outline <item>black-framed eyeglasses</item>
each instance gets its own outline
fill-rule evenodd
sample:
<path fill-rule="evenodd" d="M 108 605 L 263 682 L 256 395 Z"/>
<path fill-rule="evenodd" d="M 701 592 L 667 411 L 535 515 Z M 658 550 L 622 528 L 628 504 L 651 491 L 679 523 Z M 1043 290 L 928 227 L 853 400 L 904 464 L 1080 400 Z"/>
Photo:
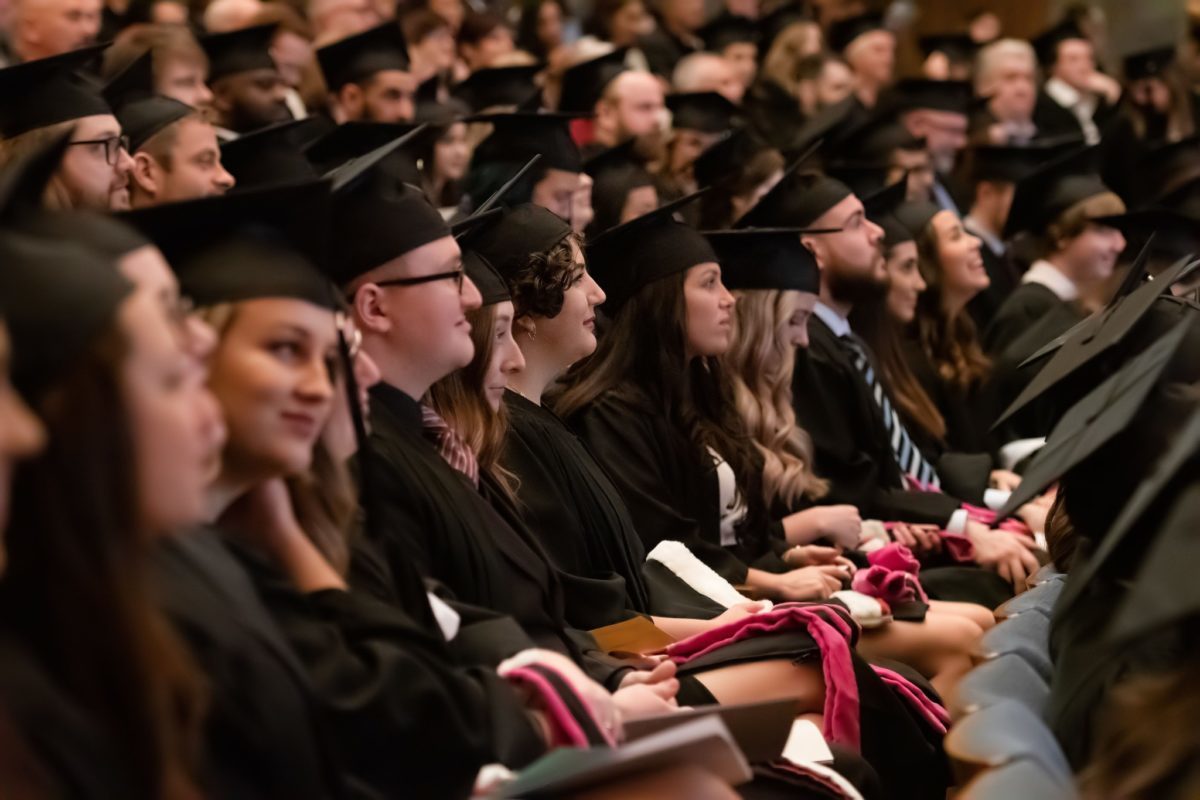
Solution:
<path fill-rule="evenodd" d="M 130 145 L 130 138 L 126 135 L 120 135 L 101 139 L 70 141 L 69 146 L 82 145 L 103 145 L 106 162 L 110 165 L 116 165 L 121 149 L 129 153 Z"/>
<path fill-rule="evenodd" d="M 383 287 L 394 286 L 410 286 L 445 280 L 453 280 L 459 293 L 461 293 L 464 281 L 465 271 L 461 267 L 456 270 L 424 276 L 411 278 L 400 278 L 376 281 L 375 285 Z"/>

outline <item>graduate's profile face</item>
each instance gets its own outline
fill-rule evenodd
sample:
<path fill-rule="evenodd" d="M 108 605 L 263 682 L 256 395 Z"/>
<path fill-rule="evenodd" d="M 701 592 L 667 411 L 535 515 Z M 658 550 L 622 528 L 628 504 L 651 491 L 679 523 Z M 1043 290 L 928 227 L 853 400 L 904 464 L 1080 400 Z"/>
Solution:
<path fill-rule="evenodd" d="M 669 167 L 671 175 L 678 175 L 684 173 L 689 173 L 692 165 L 700 154 L 718 140 L 721 135 L 686 129 L 676 129 L 670 149 Z"/>
<path fill-rule="evenodd" d="M 166 58 L 155 62 L 155 82 L 158 93 L 177 100 L 202 111 L 210 108 L 213 96 L 206 82 L 207 74 L 206 62 L 198 59 L 176 58 Z"/>
<path fill-rule="evenodd" d="M 823 280 L 827 281 L 834 296 L 846 295 L 841 298 L 851 302 L 862 292 L 873 286 L 876 290 L 885 283 L 887 278 L 881 246 L 883 235 L 882 229 L 866 217 L 862 204 L 855 195 L 849 195 L 827 211 L 813 223 L 814 227 L 840 229 L 835 233 L 804 237 L 805 242 L 814 252 L 822 269 Z"/>
<path fill-rule="evenodd" d="M 25 404 L 9 381 L 9 369 L 11 361 L 11 353 L 7 330 L 0 320 L 0 534 L 6 525 L 8 516 L 11 479 L 13 468 L 20 460 L 30 457 L 40 450 L 44 443 L 45 433 L 40 422 Z M 0 541 L 0 572 L 3 571 L 3 549 Z"/>
<path fill-rule="evenodd" d="M 888 313 L 898 324 L 905 325 L 911 323 L 915 317 L 919 295 L 927 288 L 919 268 L 918 255 L 916 243 L 910 240 L 893 245 L 887 252 L 886 267 L 888 286 L 886 305 Z"/>
<path fill-rule="evenodd" d="M 757 72 L 757 63 L 758 49 L 757 45 L 751 42 L 739 42 L 725 46 L 723 56 L 729 64 L 735 75 L 746 90 L 751 85 Z"/>
<path fill-rule="evenodd" d="M 256 69 L 237 73 L 220 78 L 213 86 L 214 108 L 220 117 L 219 124 L 239 133 L 247 133 L 272 124 L 289 121 L 292 117 L 286 103 L 287 86 L 276 69 Z"/>
<path fill-rule="evenodd" d="M 155 191 L 153 199 L 155 203 L 176 202 L 223 194 L 235 186 L 235 178 L 222 166 L 219 146 L 214 127 L 199 117 L 183 119 L 176 126 L 174 140 L 167 163 L 159 164 L 154 173 Z M 141 183 L 143 168 L 140 160 L 151 158 L 147 153 L 139 152 L 136 158 L 135 182 Z"/>
<path fill-rule="evenodd" d="M 434 170 L 438 179 L 446 181 L 457 181 L 462 179 L 469 165 L 471 150 L 467 137 L 467 128 L 465 123 L 457 122 L 448 127 L 445 132 L 434 144 Z"/>
<path fill-rule="evenodd" d="M 493 412 L 498 412 L 502 403 L 504 393 L 510 376 L 524 369 L 525 365 L 524 356 L 513 335 L 514 308 L 512 301 L 502 301 L 494 306 L 490 335 L 492 340 L 490 357 L 483 378 L 483 391 L 489 405 Z"/>
<path fill-rule="evenodd" d="M 686 352 L 689 358 L 717 356 L 723 355 L 729 348 L 733 333 L 735 299 L 722 283 L 720 267 L 713 261 L 691 267 L 686 273 L 683 286 L 685 301 L 685 334 Z"/>
<path fill-rule="evenodd" d="M 415 111 L 415 95 L 417 83 L 416 79 L 412 74 L 399 70 L 380 70 L 361 84 L 362 100 L 361 111 L 355 118 L 369 121 L 387 123 L 400 123 L 412 121 Z"/>
<path fill-rule="evenodd" d="M 189 311 L 188 305 L 182 300 L 178 282 L 160 251 L 151 244 L 123 255 L 118 262 L 118 270 L 141 291 L 149 292 L 157 299 L 167 317 L 176 328 L 188 352 L 201 361 L 205 361 L 211 354 L 216 342 L 216 335 L 211 326 Z"/>
<path fill-rule="evenodd" d="M 896 40 L 893 33 L 883 30 L 873 30 L 858 37 L 847 47 L 845 55 L 846 59 L 860 79 L 870 82 L 874 85 L 883 85 L 891 82 L 895 64 Z"/>
<path fill-rule="evenodd" d="M 990 282 L 981 254 L 981 240 L 966 231 L 957 214 L 952 211 L 944 210 L 935 215 L 930 221 L 935 239 L 942 290 L 944 294 L 970 298 L 987 288 Z"/>
<path fill-rule="evenodd" d="M 129 181 L 133 163 L 131 156 L 123 147 L 107 144 L 121 136 L 121 127 L 115 117 L 109 114 L 87 116 L 76 121 L 71 141 L 62 158 L 55 179 L 67 197 L 70 209 L 105 212 L 129 209 Z"/>
<path fill-rule="evenodd" d="M 1069 266 L 1073 279 L 1080 283 L 1093 284 L 1107 279 L 1112 273 L 1119 256 L 1126 246 L 1126 240 L 1118 229 L 1101 225 L 1089 224 L 1080 234 L 1066 241 L 1061 252 L 1062 258 Z"/>
<path fill-rule="evenodd" d="M 563 369 L 595 352 L 597 344 L 595 333 L 596 307 L 602 304 L 606 298 L 603 291 L 587 271 L 582 252 L 577 243 L 572 240 L 571 245 L 574 267 L 577 271 L 573 281 L 564 292 L 562 309 L 552 318 L 538 317 L 532 320 L 536 338 L 533 342 L 543 342 L 554 349 L 559 365 Z"/>
<path fill-rule="evenodd" d="M 532 203 L 543 207 L 564 219 L 572 219 L 573 204 L 581 182 L 581 174 L 548 167 L 542 178 L 535 184 L 531 198 Z"/>
<path fill-rule="evenodd" d="M 621 211 L 620 223 L 624 223 L 644 215 L 656 209 L 659 205 L 656 187 L 651 185 L 632 188 L 628 193 Z"/>
<path fill-rule="evenodd" d="M 791 347 L 808 348 L 808 324 L 818 299 L 817 295 L 808 292 L 788 291 L 784 293 L 787 299 L 790 312 L 783 321 L 783 331 L 782 340 Z"/>
<path fill-rule="evenodd" d="M 327 423 L 333 405 L 333 378 L 338 368 L 337 334 L 334 315 L 328 310 L 299 299 L 267 298 L 240 302 L 213 355 L 209 383 L 223 409 L 229 431 L 224 467 L 240 476 L 257 480 L 299 474 L 310 466 L 313 446 Z"/>
<path fill-rule="evenodd" d="M 205 368 L 199 360 L 190 356 L 176 326 L 169 319 L 158 297 L 139 287 L 121 307 L 118 320 L 129 343 L 129 353 L 123 369 L 123 391 L 132 425 L 138 484 L 138 510 L 141 523 L 148 532 L 165 533 L 202 521 L 206 486 L 211 478 L 214 450 L 221 442 L 213 440 L 212 399 L 205 385 Z"/>

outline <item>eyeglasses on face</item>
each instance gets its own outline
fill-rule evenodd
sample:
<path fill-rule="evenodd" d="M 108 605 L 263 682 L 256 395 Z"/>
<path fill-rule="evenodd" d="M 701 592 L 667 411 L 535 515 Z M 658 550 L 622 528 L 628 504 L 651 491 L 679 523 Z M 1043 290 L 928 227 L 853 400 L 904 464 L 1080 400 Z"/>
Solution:
<path fill-rule="evenodd" d="M 397 286 L 411 286 L 444 280 L 453 280 L 457 289 L 461 293 L 464 282 L 465 272 L 461 267 L 455 270 L 419 277 L 390 279 L 374 282 L 378 286 L 382 287 Z"/>
<path fill-rule="evenodd" d="M 119 152 L 123 150 L 128 153 L 130 148 L 130 139 L 126 134 L 98 139 L 72 141 L 68 143 L 69 146 L 84 145 L 103 146 L 106 163 L 111 166 L 116 165 L 119 157 Z"/>

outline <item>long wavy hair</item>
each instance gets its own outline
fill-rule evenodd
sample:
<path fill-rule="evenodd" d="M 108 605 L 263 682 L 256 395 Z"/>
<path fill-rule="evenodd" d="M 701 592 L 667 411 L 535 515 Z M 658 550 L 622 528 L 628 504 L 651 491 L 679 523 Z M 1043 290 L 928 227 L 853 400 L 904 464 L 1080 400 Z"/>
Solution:
<path fill-rule="evenodd" d="M 736 531 L 740 543 L 752 547 L 761 545 L 768 520 L 761 461 L 754 441 L 737 412 L 732 384 L 718 357 L 687 358 L 685 353 L 686 317 L 684 286 L 685 271 L 653 281 L 641 289 L 620 308 L 593 356 L 568 372 L 565 389 L 553 400 L 555 411 L 566 420 L 604 397 L 613 396 L 663 416 L 681 433 L 690 447 L 689 457 L 697 463 L 711 463 L 710 449 L 720 455 L 734 471 L 739 494 L 748 510 Z"/>
<path fill-rule="evenodd" d="M 813 472 L 814 455 L 811 437 L 797 423 L 793 404 L 792 383 L 795 361 L 795 349 L 785 338 L 784 332 L 795 307 L 796 292 L 775 290 L 737 291 L 736 327 L 732 346 L 723 361 L 733 388 L 737 411 L 763 459 L 763 488 L 765 501 L 770 504 L 779 498 L 788 508 L 795 508 L 805 499 L 816 500 L 828 493 L 828 483 Z"/>
<path fill-rule="evenodd" d="M 471 337 L 475 347 L 474 356 L 470 364 L 435 383 L 430 389 L 428 397 L 430 404 L 462 438 L 475 454 L 480 470 L 492 476 L 511 501 L 515 499 L 518 486 L 516 476 L 502 466 L 500 459 L 508 427 L 506 407 L 502 404 L 497 412 L 492 410 L 484 391 L 484 380 L 494 353 L 494 329 L 498 305 L 492 304 L 468 312 L 466 316 L 471 325 Z"/>
<path fill-rule="evenodd" d="M 122 761 L 120 768 L 139 798 L 153 800 L 200 797 L 195 781 L 200 754 L 207 690 L 187 651 L 159 607 L 150 566 L 158 532 L 147 530 L 138 517 L 138 485 L 132 424 L 123 400 L 122 367 L 130 352 L 129 340 L 115 327 L 96 341 L 67 374 L 29 401 L 48 432 L 46 449 L 20 465 L 14 475 L 11 522 L 7 535 L 8 567 L 0 588 L 0 611 L 6 623 L 28 643 L 64 691 L 105 729 Z"/>
<path fill-rule="evenodd" d="M 944 275 L 938 255 L 938 234 L 930 221 L 916 238 L 919 269 L 928 288 L 918 296 L 915 326 L 920 345 L 943 381 L 965 392 L 982 384 L 990 374 L 992 365 L 980 345 L 978 332 L 970 315 L 963 309 L 952 316 L 946 313 L 943 301 Z"/>

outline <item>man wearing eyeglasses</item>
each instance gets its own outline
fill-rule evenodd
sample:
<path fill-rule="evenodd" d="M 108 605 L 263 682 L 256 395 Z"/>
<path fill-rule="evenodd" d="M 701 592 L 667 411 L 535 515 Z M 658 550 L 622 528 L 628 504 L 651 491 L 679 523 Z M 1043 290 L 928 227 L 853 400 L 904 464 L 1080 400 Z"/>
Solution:
<path fill-rule="evenodd" d="M 110 114 L 82 118 L 76 122 L 74 132 L 57 174 L 51 182 L 49 204 L 75 210 L 84 209 L 104 212 L 130 209 L 129 181 L 133 162 L 128 150 L 128 137 L 122 135 L 120 126 L 115 117 Z"/>

